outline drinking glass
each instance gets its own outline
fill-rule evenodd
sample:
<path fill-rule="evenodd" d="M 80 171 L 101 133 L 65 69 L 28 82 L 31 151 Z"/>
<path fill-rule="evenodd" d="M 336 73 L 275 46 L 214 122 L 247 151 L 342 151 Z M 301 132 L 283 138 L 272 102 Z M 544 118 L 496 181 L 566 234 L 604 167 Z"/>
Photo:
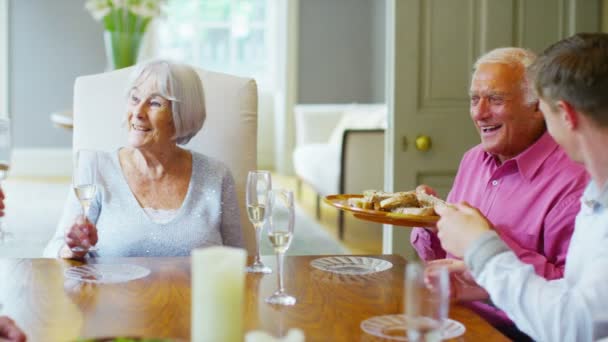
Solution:
<path fill-rule="evenodd" d="M 260 245 L 263 226 L 268 214 L 267 210 L 268 206 L 268 193 L 272 187 L 271 180 L 271 175 L 269 171 L 250 171 L 247 178 L 246 199 L 247 211 L 250 222 L 253 224 L 256 235 L 256 254 L 253 264 L 246 268 L 247 272 L 254 273 L 260 273 L 267 274 L 273 271 L 262 263 L 260 257 Z"/>
<path fill-rule="evenodd" d="M 74 155 L 74 167 L 72 180 L 72 184 L 76 197 L 81 205 L 83 215 L 88 219 L 89 210 L 92 202 L 95 198 L 97 191 L 97 151 L 82 149 L 76 151 Z M 84 251 L 84 249 L 80 247 L 75 247 L 71 250 L 78 252 Z M 88 251 L 98 251 L 97 247 L 91 245 Z"/>
<path fill-rule="evenodd" d="M 11 125 L 10 119 L 6 118 L 0 118 L 0 184 L 7 177 L 10 166 L 11 160 L 12 148 Z M 13 235 L 9 232 L 3 229 L 3 221 L 0 216 L 0 243 L 6 242 L 11 239 Z"/>
<path fill-rule="evenodd" d="M 285 293 L 283 280 L 284 256 L 291 243 L 294 231 L 295 216 L 294 209 L 294 199 L 293 192 L 289 190 L 279 189 L 269 191 L 269 213 L 268 236 L 271 243 L 277 256 L 278 278 L 278 290 L 272 295 L 264 300 L 268 303 L 282 305 L 294 305 L 296 302 L 296 298 Z"/>
<path fill-rule="evenodd" d="M 422 264 L 416 263 L 409 263 L 406 267 L 406 316 L 408 341 L 414 342 L 421 341 L 441 341 L 441 329 L 446 320 L 448 315 L 450 294 L 449 281 L 449 272 L 445 266 L 438 266 L 426 269 Z"/>

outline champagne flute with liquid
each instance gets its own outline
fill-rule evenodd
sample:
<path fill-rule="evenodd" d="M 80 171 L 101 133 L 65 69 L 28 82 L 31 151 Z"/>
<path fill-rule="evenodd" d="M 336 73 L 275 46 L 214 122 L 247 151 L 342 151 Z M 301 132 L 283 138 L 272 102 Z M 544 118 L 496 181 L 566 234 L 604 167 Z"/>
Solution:
<path fill-rule="evenodd" d="M 80 149 L 75 152 L 74 159 L 74 167 L 72 180 L 72 184 L 75 195 L 81 206 L 83 215 L 88 219 L 89 210 L 97 192 L 97 152 L 93 150 Z M 76 252 L 80 252 L 85 251 L 82 247 L 75 247 L 71 249 Z M 97 247 L 91 245 L 87 251 L 98 251 Z"/>
<path fill-rule="evenodd" d="M 11 124 L 10 119 L 6 118 L 0 118 L 0 183 L 8 177 L 8 172 L 10 168 L 12 151 L 12 147 Z M 3 228 L 3 220 L 0 216 L 0 243 L 2 243 L 11 240 L 14 235 Z"/>
<path fill-rule="evenodd" d="M 271 180 L 271 175 L 269 171 L 258 171 L 250 171 L 247 178 L 246 197 L 246 201 L 248 217 L 254 227 L 256 235 L 256 254 L 253 264 L 246 268 L 247 272 L 252 273 L 258 273 L 267 274 L 273 271 L 262 263 L 260 257 L 260 245 L 263 226 L 267 216 L 268 200 L 268 193 L 272 187 Z"/>
<path fill-rule="evenodd" d="M 286 293 L 284 287 L 283 275 L 284 265 L 284 256 L 291 244 L 293 236 L 295 220 L 294 197 L 292 191 L 283 189 L 270 190 L 269 196 L 268 231 L 268 236 L 271 243 L 277 256 L 278 279 L 278 288 L 276 292 L 265 300 L 267 303 L 279 305 L 294 305 L 296 302 L 296 298 Z"/>

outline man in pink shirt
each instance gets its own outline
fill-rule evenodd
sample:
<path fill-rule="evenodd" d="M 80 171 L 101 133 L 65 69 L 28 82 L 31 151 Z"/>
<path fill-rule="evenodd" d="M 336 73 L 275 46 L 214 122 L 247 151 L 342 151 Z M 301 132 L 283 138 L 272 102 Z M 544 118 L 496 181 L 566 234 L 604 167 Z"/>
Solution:
<path fill-rule="evenodd" d="M 533 90 L 526 80 L 525 69 L 537 58 L 532 52 L 518 48 L 500 48 L 492 51 L 481 57 L 475 64 L 470 91 L 470 104 L 472 120 L 481 137 L 481 143 L 465 153 L 447 200 L 451 203 L 465 201 L 478 208 L 494 224 L 499 235 L 523 262 L 533 265 L 537 274 L 549 279 L 561 278 L 564 272 L 566 252 L 574 226 L 574 219 L 580 208 L 579 200 L 589 179 L 583 167 L 572 162 L 548 133 L 538 102 Z M 422 260 L 429 261 L 450 257 L 442 248 L 435 232 L 416 227 L 411 234 L 411 241 Z M 481 301 L 474 301 L 469 306 L 510 337 L 518 340 L 522 337 L 505 314 L 494 306 Z M 470 282 L 468 292 L 486 294 L 484 290 L 475 291 L 476 283 Z M 485 296 L 473 295 L 467 299 L 481 299 Z"/>

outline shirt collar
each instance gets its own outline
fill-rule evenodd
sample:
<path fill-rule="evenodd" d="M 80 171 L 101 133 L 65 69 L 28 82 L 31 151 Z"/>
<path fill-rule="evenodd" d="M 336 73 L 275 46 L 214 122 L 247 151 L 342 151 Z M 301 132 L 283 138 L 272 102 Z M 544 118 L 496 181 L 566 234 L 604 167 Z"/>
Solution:
<path fill-rule="evenodd" d="M 546 130 L 537 141 L 536 141 L 525 150 L 515 157 L 502 163 L 504 165 L 510 162 L 515 162 L 520 172 L 526 180 L 531 180 L 551 153 L 557 149 L 558 145 Z M 497 158 L 486 152 L 486 156 L 488 156 L 498 163 Z"/>
<path fill-rule="evenodd" d="M 582 196 L 581 200 L 582 204 L 590 208 L 594 208 L 595 206 L 600 205 L 603 207 L 608 207 L 608 183 L 606 184 L 600 189 L 594 181 L 591 181 L 585 190 Z"/>

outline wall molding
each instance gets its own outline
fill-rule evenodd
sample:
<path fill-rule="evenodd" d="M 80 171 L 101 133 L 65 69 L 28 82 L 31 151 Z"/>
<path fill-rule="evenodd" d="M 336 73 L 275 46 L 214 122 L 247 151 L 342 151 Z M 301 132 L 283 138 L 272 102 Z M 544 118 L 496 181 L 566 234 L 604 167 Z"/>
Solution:
<path fill-rule="evenodd" d="M 11 168 L 9 177 L 70 177 L 72 172 L 72 148 L 17 148 L 13 150 Z"/>

